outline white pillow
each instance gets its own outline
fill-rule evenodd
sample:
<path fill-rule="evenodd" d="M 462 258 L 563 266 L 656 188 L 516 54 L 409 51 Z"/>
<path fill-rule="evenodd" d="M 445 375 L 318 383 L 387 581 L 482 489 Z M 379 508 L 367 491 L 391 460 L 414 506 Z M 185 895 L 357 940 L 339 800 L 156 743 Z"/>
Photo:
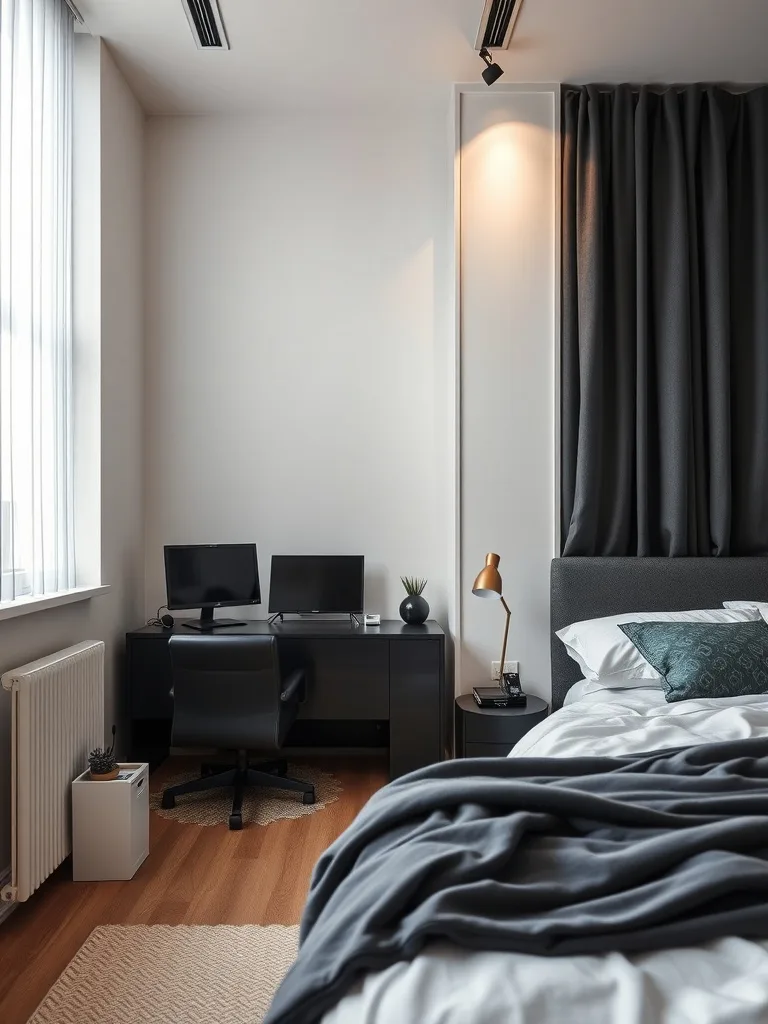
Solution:
<path fill-rule="evenodd" d="M 760 618 L 759 609 L 751 606 L 738 609 L 718 609 L 671 612 L 634 612 L 578 622 L 559 630 L 556 634 L 566 647 L 568 654 L 579 666 L 585 678 L 592 681 L 600 680 L 606 686 L 604 677 L 611 676 L 611 687 L 640 685 L 637 680 L 660 680 L 661 676 L 643 657 L 635 646 L 618 627 L 619 623 L 653 621 L 687 621 L 721 623 L 755 621 Z"/>
<path fill-rule="evenodd" d="M 723 607 L 727 609 L 738 610 L 756 610 L 764 620 L 768 623 L 768 602 L 752 601 L 727 601 L 723 603 Z"/>
<path fill-rule="evenodd" d="M 628 696 L 637 696 L 641 690 L 647 693 L 662 695 L 663 691 L 659 680 L 647 679 L 627 679 L 623 677 L 606 677 L 603 679 L 594 681 L 585 679 L 580 680 L 572 685 L 564 699 L 563 707 L 576 702 L 591 694 L 601 692 L 619 691 Z"/>

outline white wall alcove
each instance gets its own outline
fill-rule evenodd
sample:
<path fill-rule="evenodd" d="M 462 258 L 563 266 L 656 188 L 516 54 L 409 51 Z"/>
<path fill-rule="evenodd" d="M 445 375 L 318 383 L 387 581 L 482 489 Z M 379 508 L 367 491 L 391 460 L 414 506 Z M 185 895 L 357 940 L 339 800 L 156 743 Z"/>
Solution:
<path fill-rule="evenodd" d="M 460 381 L 457 585 L 460 641 L 458 645 L 457 691 L 468 692 L 473 685 L 489 683 L 491 659 L 499 660 L 504 612 L 498 604 L 473 598 L 470 587 L 489 550 L 500 553 L 505 597 L 512 612 L 507 658 L 519 660 L 524 689 L 549 700 L 549 563 L 556 551 L 557 379 L 559 324 L 558 174 L 559 164 L 559 85 L 497 85 L 490 89 L 481 84 L 455 87 L 457 262 L 457 355 Z"/>

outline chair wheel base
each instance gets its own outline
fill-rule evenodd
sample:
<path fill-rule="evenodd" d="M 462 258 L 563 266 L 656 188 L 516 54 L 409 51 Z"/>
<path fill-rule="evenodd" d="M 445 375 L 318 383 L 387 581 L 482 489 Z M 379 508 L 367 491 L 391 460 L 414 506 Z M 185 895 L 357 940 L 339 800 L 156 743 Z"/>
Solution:
<path fill-rule="evenodd" d="M 314 804 L 316 799 L 314 792 L 303 793 L 303 803 L 306 805 L 310 805 Z"/>
<path fill-rule="evenodd" d="M 164 793 L 162 797 L 161 804 L 162 809 L 173 809 L 175 806 L 175 798 L 172 794 L 168 793 Z"/>
<path fill-rule="evenodd" d="M 242 830 L 242 816 L 233 814 L 229 818 L 229 830 Z"/>

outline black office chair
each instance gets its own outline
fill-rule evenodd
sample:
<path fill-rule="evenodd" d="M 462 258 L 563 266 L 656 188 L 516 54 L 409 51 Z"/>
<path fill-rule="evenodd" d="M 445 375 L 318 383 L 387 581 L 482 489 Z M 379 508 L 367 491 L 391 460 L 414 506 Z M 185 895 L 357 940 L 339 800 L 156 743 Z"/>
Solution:
<path fill-rule="evenodd" d="M 184 794 L 233 785 L 234 797 L 229 822 L 230 829 L 242 829 L 242 804 L 244 788 L 251 785 L 302 792 L 305 805 L 315 803 L 314 787 L 310 784 L 286 777 L 287 765 L 284 759 L 249 765 L 248 750 L 279 751 L 305 695 L 305 678 L 302 670 L 295 670 L 284 680 L 281 675 L 276 640 L 273 636 L 230 635 L 173 635 L 169 642 L 173 679 L 174 710 L 171 742 L 173 746 L 207 746 L 236 751 L 236 764 L 204 764 L 200 778 L 166 789 L 162 797 L 162 808 L 174 808 L 176 798 Z"/>

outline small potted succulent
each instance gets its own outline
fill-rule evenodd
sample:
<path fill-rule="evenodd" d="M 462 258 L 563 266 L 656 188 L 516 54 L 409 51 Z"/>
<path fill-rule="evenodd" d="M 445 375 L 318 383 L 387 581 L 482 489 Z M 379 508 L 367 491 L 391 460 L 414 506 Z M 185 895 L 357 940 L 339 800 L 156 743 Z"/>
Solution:
<path fill-rule="evenodd" d="M 407 595 L 402 602 L 399 609 L 400 615 L 404 622 L 408 624 L 422 624 L 428 619 L 430 609 L 428 603 L 422 594 L 427 584 L 427 579 L 406 576 L 400 578 Z"/>
<path fill-rule="evenodd" d="M 94 781 L 111 781 L 117 778 L 119 771 L 119 766 L 114 755 L 116 727 L 112 726 L 112 742 L 109 748 L 105 749 L 99 747 L 90 752 L 88 759 L 90 771 L 90 778 Z"/>

